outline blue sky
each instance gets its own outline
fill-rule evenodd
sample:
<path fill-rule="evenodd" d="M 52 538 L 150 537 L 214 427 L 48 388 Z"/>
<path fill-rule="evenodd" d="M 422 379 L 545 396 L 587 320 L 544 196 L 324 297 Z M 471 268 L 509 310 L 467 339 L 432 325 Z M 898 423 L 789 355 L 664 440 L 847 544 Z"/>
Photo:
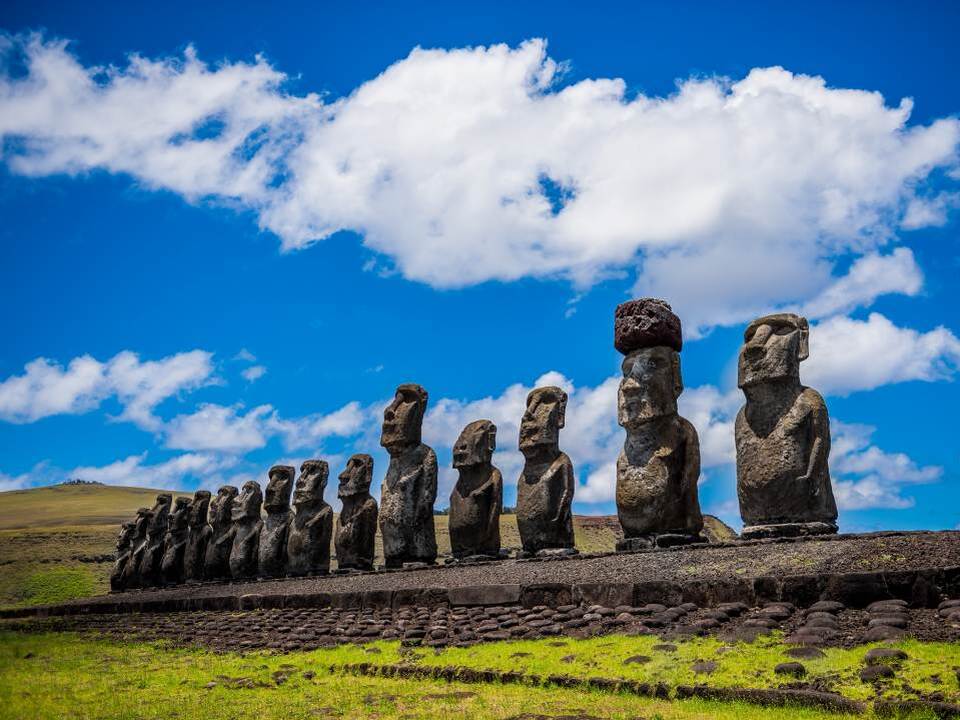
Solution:
<path fill-rule="evenodd" d="M 377 481 L 387 465 L 377 441 L 380 412 L 397 383 L 419 381 L 431 394 L 425 436 L 448 467 L 450 445 L 464 424 L 482 416 L 495 420 L 508 505 L 519 466 L 515 435 L 526 392 L 538 382 L 562 383 L 572 395 L 562 442 L 578 472 L 577 512 L 612 513 L 613 463 L 623 437 L 614 414 L 619 360 L 612 344 L 612 308 L 629 297 L 652 293 L 670 300 L 684 321 L 682 412 L 699 428 L 704 457 L 702 507 L 736 524 L 732 422 L 742 397 L 735 387 L 735 357 L 746 322 L 771 309 L 801 310 L 814 325 L 803 379 L 825 394 L 834 424 L 833 474 L 844 530 L 957 527 L 960 461 L 954 430 L 960 345 L 957 319 L 960 87 L 950 79 L 960 63 L 960 10 L 951 3 L 883 4 L 666 4 L 476 4 L 356 5 L 142 4 L 13 3 L 0 7 L 0 332 L 0 489 L 28 487 L 79 477 L 120 484 L 191 488 L 265 478 L 269 465 L 325 456 L 336 473 L 351 452 L 375 451 Z M 448 468 L 441 473 L 441 507 L 456 475 Z"/>

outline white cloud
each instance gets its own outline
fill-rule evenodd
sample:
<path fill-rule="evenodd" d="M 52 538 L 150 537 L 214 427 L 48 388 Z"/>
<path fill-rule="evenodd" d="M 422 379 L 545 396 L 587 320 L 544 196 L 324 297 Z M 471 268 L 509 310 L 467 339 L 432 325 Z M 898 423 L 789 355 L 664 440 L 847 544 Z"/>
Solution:
<path fill-rule="evenodd" d="M 212 382 L 213 369 L 211 353 L 199 350 L 175 354 L 156 361 L 141 361 L 135 353 L 125 350 L 103 363 L 87 355 L 72 359 L 66 368 L 45 358 L 38 358 L 26 364 L 24 374 L 11 377 L 0 383 L 0 419 L 15 423 L 29 423 L 51 415 L 84 413 L 96 408 L 106 399 L 114 397 L 124 406 L 119 419 L 130 421 L 143 428 L 157 430 L 160 422 L 152 413 L 158 404 L 182 391 L 189 391 Z"/>
<path fill-rule="evenodd" d="M 880 93 L 832 88 L 821 78 L 796 75 L 780 68 L 754 69 L 740 80 L 686 79 L 670 97 L 627 96 L 625 80 L 601 78 L 563 85 L 561 65 L 547 57 L 545 41 L 442 51 L 418 49 L 345 97 L 325 104 L 317 95 L 291 96 L 281 89 L 286 78 L 263 59 L 206 66 L 190 48 L 182 58 L 153 60 L 133 55 L 125 68 L 86 68 L 59 42 L 34 37 L 8 40 L 3 66 L 23 52 L 27 74 L 0 76 L 0 134 L 7 139 L 6 162 L 14 172 L 33 175 L 101 169 L 132 175 L 147 186 L 170 189 L 192 200 L 210 196 L 254 210 L 262 227 L 279 235 L 285 248 L 301 248 L 345 228 L 363 234 L 365 244 L 408 278 L 443 288 L 531 276 L 563 276 L 582 288 L 609 273 L 642 265 L 636 291 L 669 298 L 694 336 L 702 327 L 739 322 L 777 305 L 807 303 L 826 293 L 849 305 L 864 289 L 834 277 L 833 257 L 873 257 L 900 228 L 939 224 L 952 195 L 933 195 L 924 182 L 935 167 L 956 178 L 960 120 L 945 117 L 927 126 L 909 126 L 910 99 L 889 108 Z M 880 263 L 879 271 L 901 271 L 904 255 L 896 265 Z M 882 284 L 900 293 L 903 285 L 887 278 Z"/>
<path fill-rule="evenodd" d="M 803 382 L 824 394 L 843 395 L 888 384 L 913 380 L 932 381 L 951 379 L 960 365 L 960 340 L 950 331 L 942 326 L 924 333 L 908 328 L 898 327 L 880 313 L 871 313 L 866 321 L 836 316 L 811 327 L 810 358 L 800 366 Z"/>
<path fill-rule="evenodd" d="M 70 477 L 112 485 L 146 487 L 162 489 L 180 489 L 187 486 L 187 480 L 191 478 L 215 484 L 221 478 L 220 473 L 235 466 L 238 461 L 234 457 L 200 453 L 191 453 L 180 455 L 163 462 L 154 464 L 145 464 L 147 452 L 137 455 L 132 455 L 104 466 L 85 466 L 75 468 L 68 473 Z"/>
<path fill-rule="evenodd" d="M 252 363 L 256 362 L 256 358 L 247 348 L 243 348 L 232 358 L 237 361 Z"/>
<path fill-rule="evenodd" d="M 265 375 L 267 371 L 266 367 L 261 365 L 256 365 L 245 369 L 241 373 L 242 377 L 251 383 L 259 379 Z"/>

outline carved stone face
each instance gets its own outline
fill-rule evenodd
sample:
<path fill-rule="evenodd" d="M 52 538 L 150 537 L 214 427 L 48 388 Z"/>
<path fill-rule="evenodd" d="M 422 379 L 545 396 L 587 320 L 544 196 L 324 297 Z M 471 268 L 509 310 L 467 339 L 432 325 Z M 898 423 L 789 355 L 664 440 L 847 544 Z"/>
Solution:
<path fill-rule="evenodd" d="M 534 389 L 528 396 L 526 410 L 521 421 L 519 435 L 519 447 L 521 451 L 542 446 L 559 446 L 559 430 L 564 426 L 567 395 L 561 388 L 550 386 Z"/>
<path fill-rule="evenodd" d="M 355 454 L 349 458 L 346 467 L 339 476 L 338 497 L 342 498 L 355 495 L 368 494 L 372 478 L 373 458 L 366 454 Z"/>
<path fill-rule="evenodd" d="M 233 486 L 223 486 L 219 488 L 217 495 L 211 502 L 209 512 L 209 517 L 211 525 L 217 528 L 224 528 L 232 521 L 232 510 L 234 502 L 238 495 L 238 489 Z"/>
<path fill-rule="evenodd" d="M 208 511 L 211 495 L 209 491 L 203 490 L 197 490 L 190 505 L 189 514 L 189 525 L 193 527 L 199 527 L 207 523 Z"/>
<path fill-rule="evenodd" d="M 478 420 L 467 425 L 460 434 L 453 448 L 453 468 L 459 468 L 490 464 L 496 445 L 496 427 L 490 420 Z"/>
<path fill-rule="evenodd" d="M 172 498 L 171 494 L 162 494 L 157 496 L 155 505 L 151 510 L 151 515 L 148 527 L 148 533 L 158 533 L 164 531 L 167 525 Z"/>
<path fill-rule="evenodd" d="M 263 500 L 262 493 L 259 484 L 253 481 L 248 481 L 243 485 L 239 495 L 233 500 L 231 517 L 233 521 L 237 521 L 245 519 L 259 519 Z"/>
<path fill-rule="evenodd" d="M 799 363 L 809 356 L 809 327 L 806 319 L 793 314 L 784 313 L 765 316 L 754 321 L 747 328 L 739 357 L 738 370 L 738 387 L 743 388 L 773 380 L 788 379 L 799 379 Z"/>
<path fill-rule="evenodd" d="M 635 427 L 658 418 L 677 414 L 677 399 L 683 389 L 680 367 L 679 353 L 666 346 L 656 346 L 635 351 L 626 357 L 622 364 L 624 377 L 620 384 L 618 400 L 618 423 L 624 427 Z"/>
<path fill-rule="evenodd" d="M 191 503 L 190 499 L 183 497 L 177 497 L 169 516 L 168 529 L 173 532 L 185 531 L 187 529 Z"/>
<path fill-rule="evenodd" d="M 136 529 L 136 522 L 134 521 L 123 522 L 119 533 L 116 545 L 118 551 L 123 551 L 129 548 L 129 547 L 132 542 Z"/>
<path fill-rule="evenodd" d="M 427 404 L 428 394 L 421 386 L 414 384 L 405 384 L 398 387 L 393 402 L 384 410 L 384 420 L 382 425 L 381 444 L 390 453 L 398 452 L 408 447 L 418 445 L 421 440 L 421 426 Z"/>
<path fill-rule="evenodd" d="M 328 462 L 321 460 L 308 460 L 301 464 L 300 474 L 296 482 L 293 497 L 293 503 L 295 507 L 317 504 L 323 502 L 323 495 L 328 481 L 329 471 Z"/>
<path fill-rule="evenodd" d="M 137 516 L 134 522 L 135 528 L 135 536 L 142 538 L 146 536 L 146 535 L 150 520 L 151 514 L 151 510 L 148 508 L 139 508 L 137 512 Z"/>
<path fill-rule="evenodd" d="M 294 484 L 295 470 L 294 466 L 284 466 L 278 465 L 272 467 L 268 474 L 269 478 L 265 494 L 263 506 L 268 511 L 281 511 L 289 509 L 291 493 Z"/>

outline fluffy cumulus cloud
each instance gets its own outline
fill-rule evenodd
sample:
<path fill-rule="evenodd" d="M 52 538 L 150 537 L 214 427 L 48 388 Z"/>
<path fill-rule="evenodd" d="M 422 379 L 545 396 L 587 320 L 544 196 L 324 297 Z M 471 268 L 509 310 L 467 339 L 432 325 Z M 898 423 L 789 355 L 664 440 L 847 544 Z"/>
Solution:
<path fill-rule="evenodd" d="M 153 413 L 157 405 L 180 392 L 192 390 L 213 381 L 212 355 L 206 351 L 194 350 L 173 355 L 159 360 L 143 361 L 134 352 L 124 351 L 103 363 L 88 355 L 75 358 L 65 367 L 45 358 L 38 358 L 26 364 L 23 374 L 12 376 L 0 383 L 0 419 L 16 423 L 29 423 L 51 415 L 84 413 L 99 407 L 106 399 L 115 398 L 123 407 L 119 419 L 132 422 L 145 429 L 158 430 L 161 422 Z"/>
<path fill-rule="evenodd" d="M 741 321 L 775 305 L 791 304 L 834 310 L 871 297 L 864 277 L 881 275 L 877 292 L 915 292 L 913 257 L 884 250 L 899 229 L 942 224 L 956 194 L 925 182 L 936 168 L 948 185 L 956 176 L 960 121 L 948 117 L 924 126 L 909 124 L 911 100 L 888 105 L 880 93 L 830 87 L 825 80 L 774 68 L 754 69 L 741 79 L 683 79 L 670 97 L 631 96 L 623 79 L 603 78 L 564 82 L 564 66 L 549 57 L 542 40 L 478 48 L 415 50 L 341 99 L 291 95 L 284 90 L 285 76 L 262 58 L 207 66 L 191 48 L 179 58 L 130 57 L 123 67 L 85 67 L 63 42 L 32 36 L 8 38 L 3 44 L 4 75 L 0 76 L 0 129 L 7 166 L 20 174 L 81 173 L 98 168 L 131 175 L 147 186 L 169 189 L 191 200 L 210 197 L 253 209 L 262 227 L 279 235 L 285 249 L 301 248 L 341 230 L 357 231 L 382 262 L 410 278 L 442 288 L 531 276 L 562 276 L 583 288 L 610 272 L 639 266 L 636 292 L 671 298 L 693 335 L 703 326 Z M 847 278 L 833 264 L 839 254 L 856 260 Z"/>
<path fill-rule="evenodd" d="M 132 455 L 104 466 L 83 466 L 75 468 L 67 473 L 70 477 L 112 485 L 148 487 L 163 489 L 179 489 L 185 487 L 188 479 L 193 479 L 204 485 L 215 485 L 223 479 L 222 473 L 231 469 L 237 464 L 237 458 L 229 456 L 207 453 L 186 453 L 158 463 L 147 463 L 147 452 L 136 455 Z"/>

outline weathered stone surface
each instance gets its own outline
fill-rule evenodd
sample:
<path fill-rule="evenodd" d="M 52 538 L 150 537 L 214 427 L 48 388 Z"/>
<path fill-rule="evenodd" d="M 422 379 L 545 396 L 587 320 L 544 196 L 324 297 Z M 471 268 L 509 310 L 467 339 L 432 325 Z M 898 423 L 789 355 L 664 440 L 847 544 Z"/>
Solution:
<path fill-rule="evenodd" d="M 287 551 L 286 547 L 292 515 L 290 508 L 290 499 L 295 477 L 295 468 L 291 466 L 278 465 L 271 467 L 268 474 L 269 478 L 264 497 L 263 508 L 267 514 L 261 528 L 258 543 L 258 566 L 257 573 L 259 577 L 282 577 L 286 570 Z"/>
<path fill-rule="evenodd" d="M 453 467 L 459 471 L 459 478 L 450 496 L 449 515 L 449 530 L 453 556 L 459 558 L 478 555 L 498 556 L 500 549 L 500 516 L 502 508 L 502 476 L 499 470 L 490 463 L 496 446 L 496 427 L 490 420 L 478 420 L 467 425 L 461 433 L 453 448 Z"/>
<path fill-rule="evenodd" d="M 324 500 L 324 492 L 328 481 L 329 471 L 328 463 L 322 460 L 308 460 L 302 463 L 293 494 L 293 503 L 295 514 L 290 524 L 286 550 L 286 574 L 294 576 L 325 574 L 329 571 L 331 541 L 333 529 L 333 510 Z"/>
<path fill-rule="evenodd" d="M 152 587 L 161 584 L 161 567 L 164 549 L 164 543 L 172 498 L 171 494 L 159 494 L 151 511 L 147 525 L 147 535 L 139 567 L 139 583 L 141 587 Z"/>
<path fill-rule="evenodd" d="M 233 540 L 233 531 L 232 512 L 233 504 L 238 494 L 238 489 L 233 486 L 226 485 L 220 487 L 216 496 L 211 502 L 209 508 L 209 520 L 211 531 L 204 558 L 204 579 L 211 580 L 225 579 L 230 577 L 230 557 Z"/>
<path fill-rule="evenodd" d="M 338 568 L 343 569 L 372 570 L 374 562 L 374 546 L 378 515 L 377 502 L 369 493 L 373 469 L 373 458 L 366 454 L 354 454 L 348 461 L 346 468 L 339 476 L 338 496 L 341 500 L 343 505 L 336 524 L 335 545 Z"/>
<path fill-rule="evenodd" d="M 449 603 L 453 606 L 488 606 L 507 605 L 519 603 L 521 595 L 521 584 L 500 584 L 496 585 L 468 586 L 452 588 L 448 591 Z"/>
<path fill-rule="evenodd" d="M 203 579 L 206 550 L 212 534 L 212 529 L 207 521 L 211 495 L 209 491 L 203 490 L 197 490 L 191 502 L 188 514 L 189 529 L 183 564 L 185 581 L 198 581 Z"/>
<path fill-rule="evenodd" d="M 164 543 L 164 552 L 161 563 L 161 575 L 162 583 L 166 585 L 175 585 L 184 582 L 184 561 L 188 539 L 189 525 L 189 514 L 191 501 L 184 497 L 177 497 L 168 518 L 168 525 Z"/>
<path fill-rule="evenodd" d="M 229 557 L 230 576 L 236 579 L 253 577 L 257 574 L 258 566 L 260 532 L 263 524 L 261 518 L 261 509 L 263 498 L 259 484 L 253 481 L 248 481 L 243 485 L 239 495 L 233 500 L 231 512 L 232 526 L 232 544 Z"/>
<path fill-rule="evenodd" d="M 746 396 L 746 404 L 739 412 L 735 427 L 737 459 L 737 487 L 741 513 L 745 527 L 741 537 L 761 537 L 782 534 L 815 534 L 836 531 L 837 510 L 829 475 L 828 460 L 830 445 L 829 421 L 826 405 L 819 393 L 800 384 L 798 364 L 809 356 L 807 319 L 791 314 L 774 314 L 757 319 L 747 327 L 739 359 L 738 384 Z"/>
<path fill-rule="evenodd" d="M 682 336 L 680 320 L 665 301 L 653 298 L 643 298 L 622 303 L 615 310 L 615 348 L 623 354 L 627 355 L 639 349 L 660 346 L 668 347 L 678 352 L 682 350 Z"/>
<path fill-rule="evenodd" d="M 414 562 L 435 563 L 437 553 L 433 513 L 437 490 L 437 459 L 433 450 L 421 442 L 421 427 L 429 396 L 425 389 L 415 383 L 398 386 L 394 400 L 385 410 L 380 443 L 390 455 L 390 463 L 382 484 L 379 521 L 386 567 L 400 567 L 405 563 Z"/>
<path fill-rule="evenodd" d="M 638 544 L 669 546 L 702 540 L 703 520 L 699 504 L 697 486 L 700 470 L 699 440 L 695 427 L 678 414 L 677 400 L 683 389 L 679 353 L 663 343 L 634 350 L 622 362 L 623 379 L 620 384 L 618 396 L 618 423 L 626 429 L 627 438 L 618 459 L 616 497 L 618 516 L 626 538 L 618 549 L 637 549 Z M 675 321 L 679 333 L 679 320 Z"/>
<path fill-rule="evenodd" d="M 135 526 L 130 545 L 130 555 L 123 570 L 122 583 L 124 589 L 140 587 L 140 567 L 144 553 L 146 549 L 147 531 L 150 519 L 150 508 L 138 508 L 134 522 Z"/>
<path fill-rule="evenodd" d="M 122 523 L 116 544 L 117 554 L 111 573 L 110 580 L 111 590 L 115 592 L 123 590 L 125 581 L 124 574 L 128 563 L 133 554 L 133 544 L 136 531 L 136 520 Z"/>
<path fill-rule="evenodd" d="M 575 547 L 572 518 L 572 503 L 575 485 L 574 470 L 569 457 L 559 449 L 559 431 L 564 426 L 567 395 L 560 387 L 548 386 L 534 389 L 527 397 L 526 410 L 521 421 L 519 435 L 519 448 L 526 461 L 518 482 L 516 514 L 523 550 L 531 554 L 544 549 Z"/>

